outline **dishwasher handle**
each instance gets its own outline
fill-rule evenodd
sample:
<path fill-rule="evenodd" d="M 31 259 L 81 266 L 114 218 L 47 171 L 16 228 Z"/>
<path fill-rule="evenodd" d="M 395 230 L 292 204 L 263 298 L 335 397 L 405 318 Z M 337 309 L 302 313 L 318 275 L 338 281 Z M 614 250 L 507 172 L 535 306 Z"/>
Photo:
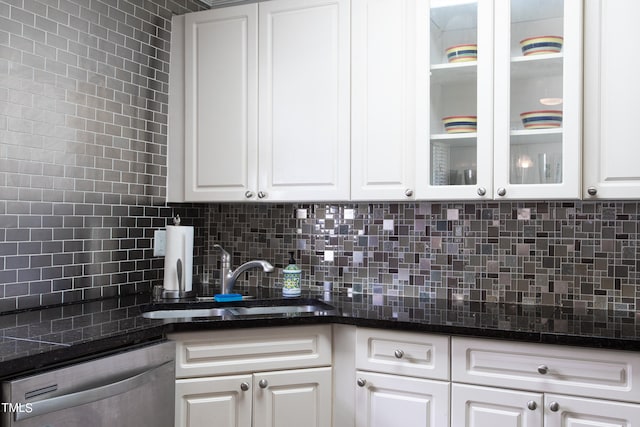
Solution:
<path fill-rule="evenodd" d="M 146 384 L 152 380 L 154 376 L 162 371 L 169 370 L 173 370 L 174 361 L 173 360 L 116 382 L 106 384 L 93 388 L 51 398 L 31 403 L 31 412 L 15 412 L 15 421 L 19 421 L 30 418 L 102 400 L 125 393 Z"/>

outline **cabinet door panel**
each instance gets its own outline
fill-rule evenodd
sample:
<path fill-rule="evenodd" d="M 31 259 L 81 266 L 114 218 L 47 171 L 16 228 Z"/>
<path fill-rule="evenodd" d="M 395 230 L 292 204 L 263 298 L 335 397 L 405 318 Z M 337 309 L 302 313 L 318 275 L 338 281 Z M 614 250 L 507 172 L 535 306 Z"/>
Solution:
<path fill-rule="evenodd" d="M 182 379 L 176 381 L 176 416 L 175 425 L 179 427 L 202 427 L 211 425 L 212 418 L 215 413 L 215 425 L 227 427 L 251 427 L 251 420 L 252 392 L 250 388 L 246 391 L 241 390 L 241 384 L 246 383 L 250 385 L 252 381 L 252 375 L 243 375 L 241 376 L 234 376 L 211 378 Z"/>
<path fill-rule="evenodd" d="M 416 69 L 417 55 L 427 56 L 426 40 L 416 38 L 416 26 L 427 26 L 426 2 L 418 0 L 353 0 L 352 5 L 352 178 L 351 197 L 355 200 L 395 200 L 412 199 L 415 187 L 415 166 L 416 120 L 426 122 L 426 117 L 417 117 L 416 105 L 417 89 L 416 77 L 426 78 L 426 73 Z M 422 123 L 422 133 L 426 134 L 426 123 Z"/>
<path fill-rule="evenodd" d="M 496 20 L 494 29 L 496 36 L 495 71 L 494 178 L 494 198 L 499 199 L 551 199 L 578 198 L 580 194 L 582 142 L 582 46 L 583 2 L 555 0 L 546 2 L 544 8 L 537 3 L 524 0 L 496 1 Z M 520 46 L 520 40 L 544 34 L 563 36 L 561 52 L 544 54 L 524 54 Z M 561 121 L 553 123 L 531 118 L 528 114 L 538 114 L 548 120 L 555 111 L 560 111 Z"/>
<path fill-rule="evenodd" d="M 185 18 L 185 200 L 190 201 L 229 200 L 244 200 L 246 190 L 255 190 L 257 180 L 257 5 L 247 5 L 188 14 Z"/>
<path fill-rule="evenodd" d="M 545 397 L 545 426 L 556 427 L 628 427 L 637 426 L 640 421 L 640 405 L 575 397 L 560 395 L 547 394 Z M 549 409 L 553 403 L 557 404 L 558 410 L 554 411 Z"/>
<path fill-rule="evenodd" d="M 332 397 L 331 376 L 331 367 L 321 368 L 263 373 L 254 374 L 254 392 L 255 396 L 254 409 L 254 427 L 331 427 L 331 401 Z M 267 382 L 264 388 L 259 384 L 263 381 Z"/>
<path fill-rule="evenodd" d="M 280 0 L 260 3 L 259 14 L 259 61 L 260 169 L 259 174 L 260 190 L 266 193 L 266 199 L 285 200 L 349 200 L 350 149 L 349 84 L 350 63 L 349 52 L 349 3 L 344 0 Z"/>
<path fill-rule="evenodd" d="M 533 393 L 502 389 L 463 385 L 453 383 L 452 388 L 452 399 L 451 409 L 452 426 L 461 427 L 497 426 L 504 427 L 542 427 L 543 413 L 541 393 Z M 529 405 L 535 409 L 530 409 Z"/>
<path fill-rule="evenodd" d="M 356 427 L 437 427 L 449 425 L 449 382 L 427 380 L 415 378 L 358 371 L 353 381 L 365 380 L 366 384 L 362 387 L 356 387 L 356 405 L 355 409 Z"/>
<path fill-rule="evenodd" d="M 640 3 L 634 0 L 600 1 L 585 1 L 586 22 L 585 41 L 585 159 L 583 193 L 585 198 L 623 199 L 640 198 L 640 170 L 638 166 L 640 147 L 629 133 L 629 125 L 637 121 L 637 102 L 640 97 L 640 86 L 634 83 L 637 78 L 637 57 L 627 54 L 640 36 L 640 27 L 636 24 L 640 13 Z M 594 197 L 588 193 L 588 187 L 593 187 L 597 192 Z"/>

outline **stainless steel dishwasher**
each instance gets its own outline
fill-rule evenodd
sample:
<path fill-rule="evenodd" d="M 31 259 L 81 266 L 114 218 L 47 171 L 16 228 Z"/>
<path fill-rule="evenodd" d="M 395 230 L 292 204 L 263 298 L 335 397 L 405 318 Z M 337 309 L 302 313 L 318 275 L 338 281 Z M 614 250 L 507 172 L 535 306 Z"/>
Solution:
<path fill-rule="evenodd" d="M 71 427 L 102 426 L 174 427 L 175 355 L 175 343 L 163 342 L 99 358 L 31 376 L 20 378 L 2 383 L 2 406 L 0 410 L 2 426 L 23 427 Z"/>

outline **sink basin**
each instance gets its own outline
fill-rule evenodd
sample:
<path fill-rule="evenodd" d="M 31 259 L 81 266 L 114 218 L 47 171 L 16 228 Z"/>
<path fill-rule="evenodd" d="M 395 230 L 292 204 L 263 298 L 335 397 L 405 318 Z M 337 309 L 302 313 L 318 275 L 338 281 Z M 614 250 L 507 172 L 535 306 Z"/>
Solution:
<path fill-rule="evenodd" d="M 177 304 L 173 306 L 169 304 L 163 304 L 155 310 L 152 305 L 150 310 L 143 311 L 142 317 L 153 319 L 164 319 L 170 321 L 181 321 L 181 319 L 206 318 L 228 318 L 247 316 L 270 316 L 303 314 L 318 315 L 324 315 L 333 313 L 334 307 L 319 300 L 313 299 L 302 299 L 298 300 L 257 300 L 245 301 L 222 306 L 206 307 L 205 303 L 200 303 L 205 306 L 196 307 L 192 305 L 186 306 Z"/>
<path fill-rule="evenodd" d="M 177 308 L 179 309 L 171 309 L 147 311 L 142 313 L 142 317 L 153 319 L 173 319 L 182 318 L 205 317 L 221 317 L 228 313 L 225 308 L 203 308 L 199 309 L 195 308 L 183 309 Z"/>
<path fill-rule="evenodd" d="M 334 308 L 324 304 L 320 305 L 312 304 L 306 304 L 304 305 L 290 305 L 268 306 L 239 307 L 229 308 L 228 311 L 235 315 L 243 315 L 247 316 L 256 315 L 275 315 L 279 314 L 302 313 L 325 312 Z"/>

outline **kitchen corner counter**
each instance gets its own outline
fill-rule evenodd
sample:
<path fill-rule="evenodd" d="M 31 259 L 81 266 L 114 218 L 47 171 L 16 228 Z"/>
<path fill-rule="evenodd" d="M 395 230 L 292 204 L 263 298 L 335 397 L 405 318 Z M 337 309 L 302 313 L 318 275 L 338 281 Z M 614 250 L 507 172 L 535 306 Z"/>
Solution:
<path fill-rule="evenodd" d="M 330 293 L 303 293 L 303 298 L 316 298 L 334 306 L 336 311 L 321 314 L 305 313 L 252 316 L 219 320 L 203 318 L 173 320 L 155 320 L 143 318 L 140 312 L 155 307 L 149 295 L 135 295 L 2 315 L 0 319 L 0 380 L 59 365 L 106 352 L 114 352 L 140 344 L 160 340 L 169 332 L 200 330 L 330 323 L 434 333 L 504 339 L 509 340 L 640 351 L 640 315 L 634 312 L 615 312 L 603 310 L 588 310 L 580 311 L 551 307 L 485 303 L 457 302 L 415 298 L 356 294 L 349 296 Z M 243 289 L 244 293 L 263 299 L 280 299 L 282 293 L 274 289 Z M 221 306 L 234 303 L 206 303 Z M 200 303 L 187 301 L 187 305 Z"/>

